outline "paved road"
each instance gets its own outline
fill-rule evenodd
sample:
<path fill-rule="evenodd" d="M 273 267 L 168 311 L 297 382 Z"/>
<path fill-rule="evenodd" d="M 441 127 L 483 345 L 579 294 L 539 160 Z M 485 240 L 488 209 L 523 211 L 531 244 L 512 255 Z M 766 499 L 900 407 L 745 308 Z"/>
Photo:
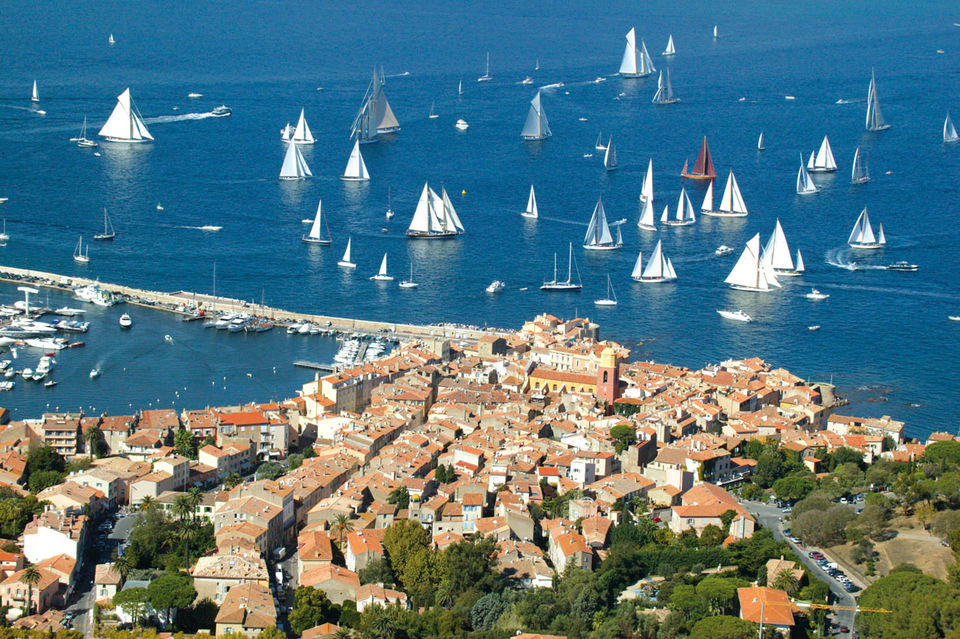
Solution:
<path fill-rule="evenodd" d="M 754 502 L 741 500 L 741 504 L 752 514 L 757 518 L 761 525 L 771 531 L 776 539 L 785 540 L 809 571 L 828 585 L 836 603 L 841 606 L 855 607 L 857 603 L 856 599 L 842 587 L 840 583 L 822 570 L 814 560 L 808 557 L 806 549 L 785 539 L 783 532 L 783 525 L 780 520 L 783 515 L 783 511 L 775 506 Z M 856 612 L 852 611 L 834 611 L 827 616 L 837 626 L 845 626 L 853 630 Z"/>

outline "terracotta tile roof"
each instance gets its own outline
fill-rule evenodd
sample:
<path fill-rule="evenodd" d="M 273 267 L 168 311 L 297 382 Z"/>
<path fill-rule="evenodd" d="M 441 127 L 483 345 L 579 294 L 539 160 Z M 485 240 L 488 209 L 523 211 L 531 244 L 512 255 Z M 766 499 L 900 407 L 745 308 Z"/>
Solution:
<path fill-rule="evenodd" d="M 763 623 L 791 627 L 795 624 L 793 613 L 794 607 L 785 591 L 764 587 L 747 587 L 737 589 L 741 612 L 740 618 L 759 624 L 761 620 L 761 609 L 763 614 Z"/>

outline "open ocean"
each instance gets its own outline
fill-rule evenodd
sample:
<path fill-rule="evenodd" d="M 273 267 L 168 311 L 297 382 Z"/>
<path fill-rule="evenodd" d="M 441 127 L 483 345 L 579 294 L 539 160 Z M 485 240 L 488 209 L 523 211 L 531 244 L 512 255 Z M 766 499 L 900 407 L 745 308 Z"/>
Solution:
<path fill-rule="evenodd" d="M 587 316 L 601 324 L 603 336 L 636 346 L 635 356 L 696 367 L 731 357 L 757 356 L 809 379 L 830 381 L 855 403 L 843 412 L 901 418 L 915 437 L 960 423 L 958 348 L 960 297 L 956 203 L 960 189 L 960 146 L 941 143 L 945 112 L 960 116 L 960 13 L 955 2 L 644 2 L 397 3 L 362 1 L 347 3 L 277 2 L 215 3 L 5 3 L 0 23 L 0 189 L 10 242 L 0 250 L 1 263 L 156 289 L 210 292 L 215 261 L 218 293 L 295 310 L 372 319 L 429 323 L 443 321 L 513 327 L 540 312 Z M 0 401 L 24 418 L 54 406 L 122 412 L 150 404 L 188 407 L 289 396 L 311 373 L 291 367 L 293 359 L 330 360 L 335 342 L 281 333 L 244 337 L 206 331 L 167 315 L 134 309 L 134 330 L 121 334 L 115 322 L 122 309 L 95 312 L 87 348 L 61 352 L 54 390 L 20 384 Z M 717 170 L 716 203 L 730 167 L 734 169 L 750 214 L 743 220 L 700 218 L 694 227 L 638 231 L 640 181 L 652 156 L 656 214 L 686 186 L 698 214 L 706 185 L 679 179 L 685 158 L 693 161 L 706 134 Z M 792 249 L 801 248 L 808 272 L 768 294 L 733 292 L 723 282 L 747 239 L 758 232 L 765 243 L 779 217 Z M 339 180 L 351 148 L 348 130 L 376 64 L 384 69 L 387 96 L 403 128 L 399 135 L 361 148 L 372 180 L 360 185 Z M 157 142 L 133 146 L 101 142 L 100 157 L 69 142 L 86 115 L 95 134 L 127 86 Z M 468 233 L 456 241 L 409 241 L 403 237 L 425 179 L 448 190 Z M 628 81 L 617 76 L 626 32 L 635 25 L 659 68 L 668 68 L 679 105 L 653 106 L 657 77 Z M 284 152 L 278 133 L 303 107 L 317 144 L 301 148 L 315 178 L 297 184 L 277 181 Z M 600 254 L 580 249 L 591 211 L 601 194 L 610 221 L 626 218 L 623 249 Z M 794 193 L 799 157 L 817 147 L 828 134 L 840 169 L 833 175 L 813 174 L 823 192 L 801 198 Z M 678 274 L 677 284 L 643 285 L 629 279 L 638 250 L 647 258 L 659 237 Z M 555 251 L 563 267 L 571 241 L 585 290 L 578 294 L 547 294 L 537 288 L 551 274 Z M 887 247 L 869 254 L 850 250 L 845 241 L 863 205 L 886 232 Z M 543 143 L 523 142 L 518 135 L 537 87 L 563 82 L 541 94 L 554 136 Z M 91 245 L 88 266 L 70 259 L 79 235 L 92 236 L 106 206 L 119 235 L 113 243 Z M 870 69 L 876 69 L 880 105 L 892 129 L 874 135 L 863 130 Z M 300 241 L 321 198 L 335 242 L 329 247 L 308 246 Z M 413 267 L 416 291 L 369 282 L 385 251 L 398 281 Z M 608 173 L 593 146 L 599 130 L 615 138 L 620 170 Z M 902 259 L 921 265 L 919 273 L 840 269 L 830 262 L 881 265 Z M 856 145 L 862 145 L 873 181 L 857 187 L 848 182 Z M 536 186 L 541 220 L 520 218 L 531 183 Z M 593 299 L 605 296 L 608 273 L 620 302 L 615 309 L 594 308 Z M 720 319 L 720 308 L 741 308 L 758 320 L 746 325 Z M 353 237 L 354 273 L 336 268 L 348 237 Z M 28 98 L 35 78 L 46 117 L 37 115 Z M 832 297 L 816 304 L 802 297 L 813 285 Z M 501 296 L 483 293 L 493 278 L 508 282 Z M 104 376 L 94 384 L 85 373 L 104 358 Z M 220 103 L 234 109 L 227 119 L 205 115 Z M 738 254 L 720 259 L 712 253 L 719 244 L 734 246 Z M 672 60 L 660 55 L 671 33 L 678 51 Z M 492 82 L 477 84 L 490 51 Z M 0 301 L 10 304 L 19 294 L 4 284 Z M 220 234 L 198 231 L 204 224 L 223 225 Z M 386 221 L 388 186 L 396 216 Z M 453 128 L 458 117 L 471 125 L 465 133 Z M 762 129 L 767 150 L 755 149 Z M 440 118 L 427 119 L 432 102 Z"/>

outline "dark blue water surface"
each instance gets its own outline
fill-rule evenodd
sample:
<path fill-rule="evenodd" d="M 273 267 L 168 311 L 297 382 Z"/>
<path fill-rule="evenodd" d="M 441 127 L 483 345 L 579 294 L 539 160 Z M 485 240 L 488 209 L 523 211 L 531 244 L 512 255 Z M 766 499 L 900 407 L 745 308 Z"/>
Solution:
<path fill-rule="evenodd" d="M 246 3 L 7 3 L 0 18 L 0 192 L 11 241 L 0 253 L 4 264 L 93 277 L 148 288 L 210 291 L 215 260 L 218 293 L 303 311 L 409 322 L 449 321 L 514 327 L 539 312 L 586 315 L 602 324 L 605 336 L 635 345 L 643 356 L 695 367 L 720 359 L 756 355 L 811 379 L 834 379 L 862 414 L 897 416 L 917 435 L 957 425 L 957 329 L 946 316 L 959 313 L 956 210 L 960 148 L 940 143 L 945 111 L 959 115 L 960 31 L 955 3 L 881 1 L 789 3 L 755 2 L 515 2 L 475 5 L 456 2 Z M 148 403 L 198 405 L 287 395 L 310 374 L 290 369 L 292 359 L 329 357 L 335 344 L 280 334 L 245 338 L 177 324 L 172 317 L 136 310 L 134 332 L 118 334 L 113 310 L 96 313 L 86 349 L 62 354 L 56 390 L 18 388 L 0 399 L 23 415 L 37 414 L 48 403 L 125 410 Z M 702 218 L 695 226 L 650 233 L 637 230 L 639 185 L 649 157 L 654 159 L 656 209 L 677 203 L 682 162 L 694 159 L 703 135 L 708 135 L 718 175 L 734 168 L 751 215 L 742 221 Z M 712 255 L 720 243 L 738 247 L 758 231 L 766 242 L 777 218 L 806 259 L 807 274 L 768 294 L 733 292 L 722 283 L 735 259 Z M 351 148 L 347 132 L 375 65 L 382 65 L 401 134 L 362 149 L 373 180 L 357 185 L 338 180 Z M 128 85 L 157 142 L 150 145 L 101 144 L 101 158 L 68 142 L 87 114 L 93 133 L 104 123 L 121 91 Z M 468 233 L 456 242 L 414 242 L 402 237 L 425 180 L 449 190 Z M 635 25 L 660 67 L 668 67 L 680 105 L 660 108 L 650 104 L 657 79 L 625 80 L 616 76 L 626 34 Z M 276 180 L 284 153 L 278 130 L 303 107 L 318 143 L 302 149 L 315 177 L 294 185 Z M 827 133 L 841 169 L 833 176 L 814 176 L 824 191 L 802 199 L 794 194 L 798 155 L 817 147 Z M 599 255 L 579 249 L 591 210 L 601 194 L 610 220 L 625 218 L 623 250 Z M 676 285 L 640 285 L 628 279 L 638 249 L 647 256 L 659 237 L 680 275 Z M 582 294 L 547 295 L 536 288 L 572 240 L 584 287 Z M 844 243 L 864 204 L 886 231 L 888 247 L 871 255 L 854 254 Z M 518 135 L 536 87 L 558 82 L 565 86 L 542 93 L 554 136 L 544 143 L 524 143 Z M 119 233 L 116 242 L 91 246 L 89 266 L 70 259 L 78 236 L 95 233 L 107 206 Z M 878 135 L 864 132 L 865 98 L 871 67 L 876 68 L 880 100 L 892 128 Z M 299 240 L 320 198 L 330 217 L 333 247 L 306 246 Z M 386 250 L 398 276 L 412 268 L 421 288 L 410 292 L 368 281 Z M 621 168 L 607 174 L 592 146 L 599 131 L 615 136 Z M 919 274 L 839 269 L 827 261 L 882 265 L 901 258 L 921 265 Z M 873 182 L 849 185 L 850 162 L 858 143 L 867 155 Z M 114 349 L 122 349 L 107 366 L 119 374 L 93 387 L 84 373 Z M 531 182 L 536 185 L 542 218 L 534 223 L 520 217 Z M 603 294 L 610 273 L 620 304 L 614 309 L 595 309 L 592 302 Z M 741 308 L 758 320 L 746 326 L 719 319 L 718 308 Z M 336 268 L 348 236 L 353 238 L 355 274 Z M 45 118 L 33 113 L 28 98 L 32 79 L 38 79 Z M 232 118 L 197 117 L 223 102 L 235 109 Z M 494 298 L 483 291 L 493 278 L 507 281 L 508 291 Z M 832 296 L 818 305 L 801 297 L 813 285 Z M 672 32 L 679 53 L 670 61 L 659 55 Z M 136 374 L 119 375 L 124 359 L 145 362 Z M 477 84 L 489 50 L 494 81 Z M 686 184 L 697 209 L 706 185 Z M 162 348 L 162 334 L 177 332 L 175 347 Z M 222 224 L 220 234 L 205 234 L 193 227 Z M 385 221 L 388 187 L 396 217 Z M 452 126 L 462 116 L 471 126 L 464 134 Z M 2 287 L 3 302 L 15 299 L 14 287 Z M 762 129 L 768 150 L 755 150 Z M 427 119 L 432 102 L 440 118 Z"/>

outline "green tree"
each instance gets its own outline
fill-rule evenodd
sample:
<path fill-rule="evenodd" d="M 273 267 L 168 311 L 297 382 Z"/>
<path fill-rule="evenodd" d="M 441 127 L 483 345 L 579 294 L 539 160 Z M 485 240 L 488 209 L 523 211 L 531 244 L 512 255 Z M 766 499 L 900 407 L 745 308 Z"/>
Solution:
<path fill-rule="evenodd" d="M 354 525 L 348 514 L 344 513 L 338 513 L 331 524 L 330 528 L 331 532 L 337 536 L 338 540 L 338 546 L 342 548 L 344 536 L 353 530 Z"/>
<path fill-rule="evenodd" d="M 133 587 L 118 592 L 113 598 L 114 605 L 118 606 L 133 618 L 135 624 L 139 625 L 146 608 L 146 604 L 150 601 L 147 588 L 139 587 Z"/>
<path fill-rule="evenodd" d="M 458 597 L 463 593 L 474 588 L 480 591 L 491 590 L 497 582 L 499 574 L 495 569 L 497 544 L 493 537 L 482 537 L 476 535 L 466 540 L 460 541 L 447 547 L 443 553 L 443 579 L 451 584 L 454 596 Z"/>
<path fill-rule="evenodd" d="M 727 536 L 726 532 L 719 527 L 713 524 L 705 526 L 699 538 L 699 543 L 701 547 L 714 547 L 719 546 L 723 543 Z"/>
<path fill-rule="evenodd" d="M 28 486 L 32 492 L 37 493 L 49 487 L 61 484 L 64 478 L 64 473 L 53 470 L 43 470 L 29 474 Z"/>
<path fill-rule="evenodd" d="M 754 639 L 757 635 L 757 625 L 751 622 L 743 620 L 736 617 L 723 615 L 703 618 L 694 624 L 688 639 Z"/>
<path fill-rule="evenodd" d="M 940 639 L 957 629 L 957 614 L 960 597 L 957 590 L 942 581 L 912 570 L 895 569 L 887 576 L 876 581 L 860 595 L 858 606 L 891 610 L 893 614 L 859 614 L 855 623 L 863 638 L 902 638 L 923 637 L 927 639 Z"/>
<path fill-rule="evenodd" d="M 238 472 L 233 472 L 226 477 L 224 481 L 224 486 L 228 489 L 232 489 L 243 482 L 242 476 Z"/>
<path fill-rule="evenodd" d="M 734 608 L 737 597 L 737 588 L 748 586 L 747 582 L 735 578 L 712 576 L 704 579 L 697 584 L 695 588 L 697 596 L 706 601 L 712 613 L 717 615 L 721 615 Z"/>
<path fill-rule="evenodd" d="M 256 475 L 257 479 L 261 480 L 265 479 L 270 480 L 274 480 L 286 473 L 286 468 L 282 465 L 276 462 L 267 462 L 262 464 L 257 468 Z"/>
<path fill-rule="evenodd" d="M 276 626 L 269 626 L 262 631 L 256 635 L 256 639 L 287 639 L 287 635 L 283 632 L 279 630 Z"/>
<path fill-rule="evenodd" d="M 358 573 L 358 576 L 361 584 L 375 584 L 379 583 L 385 586 L 392 586 L 395 582 L 395 577 L 391 569 L 389 562 L 385 559 L 374 559 L 366 564 Z"/>
<path fill-rule="evenodd" d="M 383 541 L 383 545 L 389 556 L 392 568 L 400 583 L 406 586 L 407 582 L 405 574 L 407 563 L 417 551 L 431 548 L 431 539 L 429 535 L 420 524 L 414 521 L 405 519 L 397 522 L 385 530 Z"/>
<path fill-rule="evenodd" d="M 192 459 L 197 459 L 197 445 L 191 431 L 181 428 L 174 434 L 174 447 L 177 453 L 185 457 Z"/>
<path fill-rule="evenodd" d="M 294 470 L 298 468 L 302 465 L 304 458 L 302 454 L 296 453 L 288 456 L 287 459 L 287 466 L 288 470 Z"/>
<path fill-rule="evenodd" d="M 84 433 L 84 439 L 87 445 L 87 452 L 99 458 L 106 456 L 109 452 L 109 447 L 106 442 L 103 432 L 99 427 L 95 426 Z"/>
<path fill-rule="evenodd" d="M 417 548 L 406 557 L 401 583 L 405 592 L 410 596 L 412 604 L 416 607 L 428 607 L 434 605 L 436 593 L 441 584 L 441 579 L 443 574 L 441 561 L 437 552 L 429 548 Z M 449 589 L 452 595 L 456 592 L 452 587 L 444 582 Z"/>
<path fill-rule="evenodd" d="M 50 446 L 44 445 L 30 451 L 27 456 L 27 460 L 26 471 L 28 475 L 34 472 L 47 471 L 52 470 L 60 473 L 64 472 L 66 465 L 64 458 L 60 455 Z"/>
<path fill-rule="evenodd" d="M 401 486 L 392 490 L 387 497 L 387 503 L 395 505 L 400 509 L 406 509 L 409 505 L 410 497 L 407 487 Z"/>
<path fill-rule="evenodd" d="M 960 442 L 947 440 L 949 441 L 940 441 L 931 443 L 925 448 L 922 459 L 939 465 L 941 469 L 950 468 L 956 468 L 960 467 Z"/>
<path fill-rule="evenodd" d="M 163 617 L 166 623 L 171 622 L 174 609 L 187 608 L 196 599 L 197 593 L 193 586 L 191 578 L 183 574 L 166 574 L 151 581 L 147 589 L 147 593 L 150 604 L 157 612 L 166 611 Z"/>
<path fill-rule="evenodd" d="M 295 634 L 300 635 L 305 630 L 324 623 L 337 623 L 340 618 L 340 608 L 331 602 L 323 591 L 310 587 L 298 587 L 294 594 L 294 602 L 288 618 L 291 629 Z"/>
<path fill-rule="evenodd" d="M 27 599 L 27 615 L 31 614 L 34 608 L 32 593 L 34 587 L 38 584 L 41 579 L 41 574 L 37 568 L 33 566 L 28 566 L 23 572 L 19 579 L 20 582 L 26 584 L 28 588 Z"/>
<path fill-rule="evenodd" d="M 610 437 L 614 440 L 616 453 L 619 454 L 626 450 L 631 446 L 636 443 L 636 431 L 634 426 L 630 424 L 619 424 L 610 429 Z"/>
<path fill-rule="evenodd" d="M 791 597 L 795 597 L 798 593 L 800 589 L 798 579 L 788 570 L 781 570 L 771 585 L 771 587 L 784 591 Z"/>
<path fill-rule="evenodd" d="M 130 563 L 129 558 L 126 554 L 120 555 L 113 560 L 113 569 L 120 576 L 122 581 L 125 581 L 132 567 Z"/>
<path fill-rule="evenodd" d="M 509 607 L 507 603 L 502 600 L 500 594 L 493 592 L 480 597 L 474 605 L 470 613 L 471 619 L 471 623 L 474 629 L 482 631 L 488 630 L 494 626 L 500 617 Z"/>
<path fill-rule="evenodd" d="M 816 482 L 811 476 L 795 476 L 784 477 L 777 480 L 773 483 L 772 488 L 777 498 L 783 500 L 790 502 L 796 502 L 808 496 L 816 487 Z"/>
<path fill-rule="evenodd" d="M 193 514 L 194 510 L 191 498 L 188 494 L 181 494 L 176 496 L 173 503 L 172 510 L 175 516 L 182 521 L 189 518 Z"/>

